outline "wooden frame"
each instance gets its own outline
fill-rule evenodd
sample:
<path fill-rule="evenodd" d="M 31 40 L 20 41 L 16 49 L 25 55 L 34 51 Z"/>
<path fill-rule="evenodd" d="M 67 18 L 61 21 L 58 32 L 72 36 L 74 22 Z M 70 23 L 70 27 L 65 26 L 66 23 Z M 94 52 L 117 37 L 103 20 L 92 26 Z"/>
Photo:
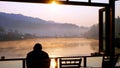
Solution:
<path fill-rule="evenodd" d="M 100 7 L 104 7 L 106 10 L 106 29 L 105 27 L 106 31 L 106 33 L 105 36 L 106 34 L 105 40 L 106 44 L 105 45 L 106 49 L 105 47 L 105 54 L 110 55 L 114 55 L 115 53 L 115 0 L 109 0 L 109 3 L 94 3 L 90 1 L 92 0 L 88 0 L 88 2 L 83 2 L 71 1 L 67 0 L 63 1 L 57 0 L 0 0 L 1 1 L 11 1 L 20 2 L 24 2 L 39 3 L 50 3 L 51 1 L 55 1 L 59 3 L 59 4 L 72 5 L 76 5 L 89 6 Z M 103 35 L 98 36 L 100 37 Z M 100 48 L 102 48 L 101 46 Z"/>

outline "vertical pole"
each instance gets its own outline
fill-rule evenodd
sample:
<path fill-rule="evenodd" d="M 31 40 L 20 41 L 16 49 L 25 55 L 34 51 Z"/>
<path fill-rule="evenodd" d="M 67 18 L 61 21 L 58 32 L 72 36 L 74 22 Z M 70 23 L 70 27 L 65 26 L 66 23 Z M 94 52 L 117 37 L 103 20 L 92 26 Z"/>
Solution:
<path fill-rule="evenodd" d="M 91 0 L 87 1 L 90 3 L 91 3 Z"/>
<path fill-rule="evenodd" d="M 109 0 L 109 6 L 106 6 L 106 54 L 109 55 L 114 55 L 115 51 L 115 44 L 114 46 L 115 42 L 115 38 L 114 40 L 115 36 L 115 31 L 114 33 L 115 29 L 115 21 L 114 23 L 115 19 L 114 21 L 115 15 L 115 10 L 114 6 L 115 8 L 115 4 L 114 0 Z"/>
<path fill-rule="evenodd" d="M 22 62 L 23 67 L 21 68 L 25 68 L 25 59 L 23 59 Z"/>
<path fill-rule="evenodd" d="M 84 61 L 84 67 L 88 66 L 87 65 L 87 62 L 86 57 L 83 57 Z"/>
<path fill-rule="evenodd" d="M 110 40 L 111 44 L 110 49 L 111 55 L 110 60 L 112 67 L 113 68 L 114 67 L 113 62 L 114 62 L 115 48 L 115 31 L 114 33 L 115 29 L 115 0 L 109 0 L 110 6 L 110 23 L 111 31 L 109 32 L 111 32 L 110 36 L 112 36 L 110 38 L 111 42 Z"/>
<path fill-rule="evenodd" d="M 100 9 L 99 12 L 99 52 L 102 52 L 103 50 L 103 9 Z"/>
<path fill-rule="evenodd" d="M 106 17 L 105 28 L 105 33 L 106 31 L 105 36 L 105 53 L 106 55 L 110 55 L 111 54 L 110 49 L 111 44 L 112 46 L 111 42 L 112 44 L 111 40 L 111 36 L 112 38 L 110 31 L 111 33 L 110 20 L 110 7 L 108 5 L 106 8 L 106 13 L 105 17 L 106 15 L 105 19 Z"/>
<path fill-rule="evenodd" d="M 115 0 L 110 0 L 110 24 L 111 30 L 111 34 L 112 38 L 111 36 L 111 43 L 112 41 L 110 48 L 113 56 L 115 53 Z"/>

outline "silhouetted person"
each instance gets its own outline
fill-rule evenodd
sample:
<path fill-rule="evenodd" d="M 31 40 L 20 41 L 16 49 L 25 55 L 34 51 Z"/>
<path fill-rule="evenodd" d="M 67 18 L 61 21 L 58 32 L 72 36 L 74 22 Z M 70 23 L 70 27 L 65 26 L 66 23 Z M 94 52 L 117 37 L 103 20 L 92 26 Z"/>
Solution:
<path fill-rule="evenodd" d="M 38 43 L 37 42 L 33 48 L 33 51 L 29 52 L 27 55 L 26 60 L 27 68 L 49 68 L 50 66 L 50 61 L 49 56 L 46 52 L 42 51 L 42 45 Z"/>

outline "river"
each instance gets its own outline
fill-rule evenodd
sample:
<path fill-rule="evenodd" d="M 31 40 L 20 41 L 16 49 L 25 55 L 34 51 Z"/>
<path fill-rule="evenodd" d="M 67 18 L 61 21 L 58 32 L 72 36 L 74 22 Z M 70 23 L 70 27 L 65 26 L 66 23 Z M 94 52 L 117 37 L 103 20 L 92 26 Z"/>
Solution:
<path fill-rule="evenodd" d="M 51 57 L 55 57 L 70 56 L 76 56 L 91 55 L 89 54 L 97 51 L 98 51 L 98 40 L 91 39 L 81 38 L 39 38 L 35 39 L 31 39 L 23 40 L 12 41 L 8 41 L 0 42 L 0 56 L 5 56 L 7 58 L 22 58 L 26 57 L 26 54 L 33 49 L 34 44 L 37 43 L 41 43 L 43 47 L 43 50 L 47 52 L 48 52 L 49 56 Z"/>
<path fill-rule="evenodd" d="M 98 40 L 93 39 L 81 38 L 38 38 L 34 39 L 28 39 L 24 40 L 8 41 L 4 41 L 0 42 L 0 56 L 5 56 L 5 58 L 25 58 L 27 53 L 31 51 L 32 50 L 35 43 L 41 43 L 43 47 L 43 50 L 47 52 L 48 53 L 50 57 L 60 57 L 75 56 L 84 56 L 88 55 L 87 56 L 94 52 L 97 52 L 99 47 L 98 44 Z M 17 62 L 17 64 L 13 62 L 11 63 L 12 62 L 7 62 L 13 66 L 12 63 L 16 64 L 16 65 L 20 66 L 22 65 L 18 64 L 20 62 Z M 2 68 L 2 65 L 4 64 L 0 64 L 0 68 Z M 15 68 L 14 66 L 13 68 Z"/>

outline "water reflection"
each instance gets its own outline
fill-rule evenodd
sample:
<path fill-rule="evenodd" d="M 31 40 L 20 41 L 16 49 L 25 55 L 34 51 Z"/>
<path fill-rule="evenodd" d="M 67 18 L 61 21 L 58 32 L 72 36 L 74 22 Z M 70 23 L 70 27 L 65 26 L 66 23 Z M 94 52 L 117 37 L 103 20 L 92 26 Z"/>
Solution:
<path fill-rule="evenodd" d="M 51 64 L 50 68 L 55 68 L 56 67 L 56 63 L 55 59 L 51 59 Z"/>
<path fill-rule="evenodd" d="M 98 42 L 99 44 L 98 40 L 95 40 L 90 43 L 91 49 L 97 51 L 99 49 Z"/>
<path fill-rule="evenodd" d="M 22 58 L 26 57 L 26 54 L 31 50 L 32 50 L 34 44 L 38 42 L 40 42 L 43 46 L 43 50 L 47 52 L 50 56 L 51 57 L 57 57 L 68 56 L 72 56 L 70 55 L 75 56 L 86 55 L 90 55 L 90 53 L 98 51 L 98 40 L 91 39 L 79 38 L 41 38 L 37 39 L 29 39 L 25 40 L 13 41 L 8 41 L 0 42 L 0 56 L 5 56 L 7 58 L 11 58 L 9 57 L 14 58 L 14 57 L 17 58 L 22 57 Z"/>
<path fill-rule="evenodd" d="M 29 39 L 25 40 L 13 41 L 8 41 L 0 42 L 0 56 L 5 56 L 5 58 L 25 58 L 27 53 L 32 50 L 33 47 L 35 43 L 40 42 L 43 46 L 43 50 L 47 52 L 48 53 L 50 57 L 61 57 L 72 56 L 91 55 L 89 54 L 97 51 L 98 51 L 98 40 L 91 39 L 79 38 L 40 38 L 38 39 Z M 55 59 L 51 59 L 51 68 L 55 68 L 56 64 L 56 63 Z M 2 65 L 6 66 L 6 62 L 5 64 L 1 63 L 0 64 L 1 65 L 4 66 Z M 6 68 L 8 67 L 3 67 Z M 19 66 L 21 66 L 20 64 Z M 1 68 L 1 66 L 0 67 Z"/>

